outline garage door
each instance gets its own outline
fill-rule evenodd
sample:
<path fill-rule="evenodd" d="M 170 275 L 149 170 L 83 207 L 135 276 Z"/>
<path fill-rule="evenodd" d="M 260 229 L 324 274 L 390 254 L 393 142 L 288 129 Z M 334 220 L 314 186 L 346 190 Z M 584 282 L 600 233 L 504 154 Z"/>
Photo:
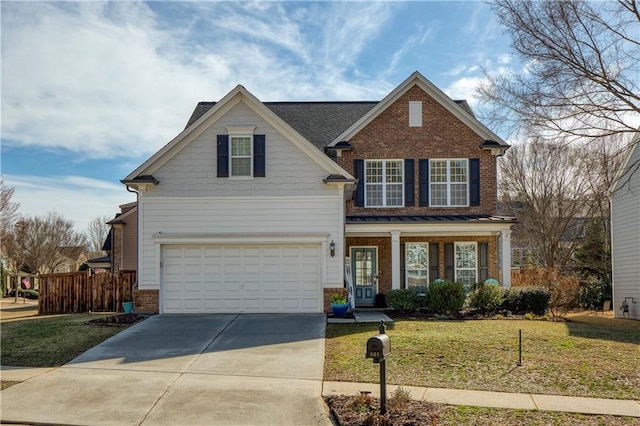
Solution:
<path fill-rule="evenodd" d="M 163 246 L 163 313 L 244 312 L 321 312 L 322 305 L 321 278 L 321 245 L 317 244 L 265 245 L 237 245 L 177 246 L 169 245 Z"/>

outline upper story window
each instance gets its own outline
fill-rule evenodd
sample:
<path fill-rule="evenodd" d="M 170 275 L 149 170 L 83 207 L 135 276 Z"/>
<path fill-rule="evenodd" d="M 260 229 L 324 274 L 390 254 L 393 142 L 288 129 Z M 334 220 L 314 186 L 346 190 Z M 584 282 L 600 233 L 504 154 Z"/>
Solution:
<path fill-rule="evenodd" d="M 404 194 L 403 185 L 403 160 L 365 160 L 365 207 L 400 207 L 404 205 L 403 194 Z"/>
<path fill-rule="evenodd" d="M 437 159 L 430 161 L 429 169 L 430 173 L 429 179 L 430 185 L 430 207 L 465 207 L 469 205 L 469 167 L 468 159 Z"/>
<path fill-rule="evenodd" d="M 230 177 L 252 177 L 253 173 L 252 160 L 253 156 L 252 143 L 253 136 L 239 136 L 232 135 L 230 138 L 230 172 L 231 170 Z"/>

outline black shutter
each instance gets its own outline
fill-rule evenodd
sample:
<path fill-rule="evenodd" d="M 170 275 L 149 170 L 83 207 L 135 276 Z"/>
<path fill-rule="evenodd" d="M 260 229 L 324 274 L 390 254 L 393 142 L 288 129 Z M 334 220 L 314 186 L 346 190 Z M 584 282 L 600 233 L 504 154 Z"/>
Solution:
<path fill-rule="evenodd" d="M 360 159 L 354 159 L 354 170 L 355 178 L 358 179 L 358 182 L 355 195 L 355 200 L 354 204 L 358 207 L 364 207 L 364 164 L 364 160 Z"/>
<path fill-rule="evenodd" d="M 419 162 L 419 206 L 429 206 L 429 159 L 420 159 Z"/>
<path fill-rule="evenodd" d="M 404 177 L 405 181 L 404 185 L 405 199 L 405 206 L 415 206 L 415 190 L 414 159 L 404 159 Z"/>
<path fill-rule="evenodd" d="M 265 139 L 266 141 L 265 135 L 254 135 L 253 145 L 254 151 L 253 153 L 254 157 L 254 164 L 253 177 L 265 177 Z"/>
<path fill-rule="evenodd" d="M 479 271 L 478 282 L 480 283 L 485 281 L 488 277 L 488 243 L 484 242 L 480 242 L 482 243 L 478 243 L 478 247 L 479 253 L 478 252 L 479 263 L 478 268 L 479 266 Z"/>
<path fill-rule="evenodd" d="M 217 177 L 229 177 L 229 135 L 217 135 Z"/>
<path fill-rule="evenodd" d="M 455 281 L 454 255 L 454 243 L 445 243 L 445 279 L 449 281 Z"/>
<path fill-rule="evenodd" d="M 430 283 L 434 281 L 440 277 L 439 270 L 439 243 L 429 243 L 429 281 Z"/>
<path fill-rule="evenodd" d="M 473 158 L 469 160 L 470 189 L 470 206 L 480 206 L 480 158 Z"/>

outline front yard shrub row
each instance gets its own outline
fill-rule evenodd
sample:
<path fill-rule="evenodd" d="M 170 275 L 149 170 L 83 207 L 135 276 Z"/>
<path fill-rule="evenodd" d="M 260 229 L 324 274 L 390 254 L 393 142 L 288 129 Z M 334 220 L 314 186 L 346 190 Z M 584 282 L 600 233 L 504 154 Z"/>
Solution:
<path fill-rule="evenodd" d="M 483 314 L 490 314 L 502 311 L 507 311 L 520 315 L 529 313 L 540 316 L 545 314 L 550 307 L 551 294 L 546 288 L 526 287 L 503 289 L 495 285 L 487 284 L 478 284 L 473 291 L 466 295 L 462 284 L 449 281 L 438 281 L 431 284 L 425 294 L 419 294 L 413 289 L 398 289 L 389 291 L 385 295 L 387 306 L 400 312 L 414 312 L 424 308 L 429 312 L 435 314 L 445 314 L 450 315 L 459 313 L 466 302 L 471 309 Z"/>
<path fill-rule="evenodd" d="M 445 314 L 449 315 L 458 313 L 462 309 L 466 297 L 463 285 L 462 284 L 449 281 L 438 280 L 430 285 L 427 289 L 425 293 L 419 293 L 415 288 L 409 289 L 397 289 L 389 291 L 385 295 L 386 303 L 388 307 L 401 312 L 415 312 L 422 308 L 426 308 L 430 312 L 437 314 Z"/>

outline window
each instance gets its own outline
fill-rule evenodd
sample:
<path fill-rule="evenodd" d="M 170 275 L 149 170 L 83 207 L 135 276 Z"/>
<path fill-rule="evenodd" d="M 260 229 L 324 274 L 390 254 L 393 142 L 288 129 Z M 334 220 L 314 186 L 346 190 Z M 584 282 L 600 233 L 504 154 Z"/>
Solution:
<path fill-rule="evenodd" d="M 429 246 L 428 243 L 406 243 L 405 246 L 406 257 L 405 261 L 406 281 L 406 288 L 418 288 L 419 292 L 424 293 L 428 285 L 429 277 L 429 266 L 428 262 L 429 258 L 428 251 Z"/>
<path fill-rule="evenodd" d="M 365 163 L 365 187 L 366 207 L 401 207 L 404 203 L 403 197 L 404 193 L 403 188 L 403 160 L 367 160 Z"/>
<path fill-rule="evenodd" d="M 464 284 L 466 290 L 468 291 L 472 285 L 477 283 L 477 242 L 455 242 L 455 281 Z"/>
<path fill-rule="evenodd" d="M 232 177 L 252 177 L 252 136 L 231 136 L 230 141 L 231 154 L 230 157 L 230 168 Z"/>
<path fill-rule="evenodd" d="M 439 160 L 430 160 L 430 206 L 435 207 L 463 207 L 468 206 L 469 178 L 467 159 L 457 159 Z"/>

